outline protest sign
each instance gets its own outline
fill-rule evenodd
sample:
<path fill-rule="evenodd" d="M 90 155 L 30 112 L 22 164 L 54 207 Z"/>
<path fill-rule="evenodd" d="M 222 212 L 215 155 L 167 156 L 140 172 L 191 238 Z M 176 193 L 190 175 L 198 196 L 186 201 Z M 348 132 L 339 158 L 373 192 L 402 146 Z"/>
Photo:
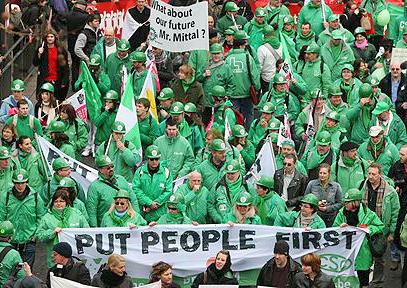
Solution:
<path fill-rule="evenodd" d="M 84 89 L 81 89 L 74 94 L 70 97 L 65 100 L 64 103 L 71 104 L 74 108 L 77 116 L 82 119 L 82 120 L 87 121 L 87 110 L 85 94 Z"/>
<path fill-rule="evenodd" d="M 400 63 L 400 64 L 407 60 L 407 49 L 405 48 L 393 48 L 392 52 L 391 63 L 391 64 L 396 63 Z"/>
<path fill-rule="evenodd" d="M 121 254 L 126 258 L 128 273 L 140 281 L 147 279 L 151 269 L 151 265 L 159 261 L 164 261 L 172 265 L 174 274 L 179 277 L 184 277 L 181 281 L 186 285 L 190 284 L 193 275 L 203 271 L 208 260 L 213 257 L 222 249 L 226 249 L 230 251 L 233 261 L 232 270 L 239 272 L 241 284 L 244 272 L 254 269 L 260 269 L 273 255 L 273 249 L 275 242 L 279 240 L 286 240 L 290 246 L 290 255 L 298 261 L 300 257 L 308 253 L 316 252 L 322 257 L 322 270 L 328 274 L 343 277 L 348 281 L 353 281 L 355 260 L 365 235 L 363 230 L 353 227 L 320 229 L 309 231 L 299 228 L 290 228 L 256 225 L 240 225 L 236 224 L 233 228 L 226 225 L 158 225 L 154 227 L 140 227 L 132 230 L 127 227 L 115 228 L 71 229 L 63 229 L 59 236 L 59 240 L 67 242 L 73 247 L 73 254 L 85 261 L 93 275 L 112 253 Z M 249 282 L 255 283 L 257 279 L 249 279 Z"/>
<path fill-rule="evenodd" d="M 209 41 L 207 17 L 208 17 L 208 2 L 204 1 L 196 4 L 184 7 L 175 7 L 158 0 L 153 0 L 151 4 L 150 29 L 150 45 L 171 52 L 182 52 L 200 49 L 207 50 L 209 49 Z"/>

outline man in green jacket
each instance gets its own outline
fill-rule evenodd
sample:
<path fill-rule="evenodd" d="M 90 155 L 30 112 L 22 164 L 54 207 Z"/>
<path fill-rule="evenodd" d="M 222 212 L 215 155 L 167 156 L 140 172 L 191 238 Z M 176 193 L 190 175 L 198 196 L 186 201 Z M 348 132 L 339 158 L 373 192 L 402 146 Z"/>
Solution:
<path fill-rule="evenodd" d="M 344 28 L 342 26 L 339 21 L 339 15 L 335 14 L 331 14 L 327 20 L 328 22 L 328 29 L 326 29 L 319 34 L 317 43 L 320 47 L 324 46 L 327 42 L 329 42 L 331 38 L 331 34 L 334 30 L 338 30 L 341 33 L 344 40 L 346 44 L 350 45 L 354 43 L 355 38 L 351 32 Z"/>
<path fill-rule="evenodd" d="M 178 194 L 172 194 L 168 200 L 166 204 L 167 208 L 167 212 L 158 219 L 157 222 L 154 221 L 149 224 L 150 227 L 156 226 L 154 225 L 158 224 L 192 224 L 196 225 L 198 224 L 187 217 L 184 208 L 185 208 L 184 203 L 184 199 L 182 195 Z"/>
<path fill-rule="evenodd" d="M 399 40 L 396 45 L 396 48 L 402 48 L 406 49 L 407 47 L 407 25 L 402 31 L 402 39 Z"/>
<path fill-rule="evenodd" d="M 158 101 L 159 99 L 158 115 L 159 119 L 159 123 L 163 122 L 165 120 L 170 116 L 169 111 L 171 106 L 174 102 L 175 97 L 172 89 L 168 87 L 166 87 L 161 90 L 159 95 L 157 97 Z"/>
<path fill-rule="evenodd" d="M 115 169 L 115 173 L 122 176 L 129 182 L 131 182 L 133 178 L 133 172 L 132 170 L 141 159 L 139 159 L 138 151 L 133 143 L 123 139 L 126 132 L 126 128 L 124 122 L 116 121 L 112 127 L 112 132 L 111 136 L 108 141 L 103 142 L 98 148 L 96 154 L 98 156 L 106 155 L 113 161 Z"/>
<path fill-rule="evenodd" d="M 254 204 L 257 210 L 257 214 L 261 219 L 262 224 L 266 225 L 273 226 L 276 219 L 278 215 L 282 213 L 287 212 L 287 208 L 284 200 L 278 195 L 273 191 L 274 187 L 274 181 L 272 177 L 266 176 L 261 176 L 259 180 L 257 180 L 256 185 L 256 189 L 257 195 L 254 200 Z"/>
<path fill-rule="evenodd" d="M 190 144 L 187 139 L 180 135 L 177 123 L 171 116 L 165 122 L 166 126 L 166 130 L 165 134 L 159 137 L 154 141 L 154 145 L 156 145 L 161 153 L 163 160 L 166 160 L 167 166 L 175 179 L 186 175 L 192 170 L 192 166 L 194 162 L 194 156 L 192 148 Z"/>
<path fill-rule="evenodd" d="M 234 112 L 232 109 L 233 105 L 231 101 L 227 97 L 226 91 L 224 87 L 217 85 L 212 87 L 211 92 L 212 97 L 214 101 L 213 123 L 211 127 L 212 128 L 216 129 L 224 135 L 225 124 L 227 119 L 228 122 L 231 128 L 236 124 L 236 117 Z"/>
<path fill-rule="evenodd" d="M 327 107 L 332 111 L 336 112 L 340 115 L 341 119 L 346 119 L 346 122 L 342 122 L 342 124 L 346 124 L 349 125 L 348 121 L 346 118 L 346 114 L 349 108 L 349 105 L 343 101 L 342 96 L 343 94 L 340 87 L 334 85 L 330 87 L 329 86 L 328 95 L 328 100 L 326 103 Z"/>
<path fill-rule="evenodd" d="M 105 62 L 108 56 L 111 54 L 115 53 L 118 46 L 119 40 L 119 39 L 115 37 L 114 27 L 107 27 L 109 28 L 105 28 L 104 35 L 98 41 L 93 49 L 92 54 L 92 56 L 96 54 L 100 56 L 101 60 L 101 66 L 104 67 Z"/>
<path fill-rule="evenodd" d="M 272 26 L 276 30 L 281 30 L 282 26 L 282 22 L 281 20 L 284 16 L 289 15 L 290 15 L 290 12 L 288 8 L 283 4 L 282 4 L 280 0 L 269 0 L 269 3 L 265 6 L 264 10 L 265 9 L 267 14 L 266 19 L 266 23 Z"/>
<path fill-rule="evenodd" d="M 11 155 L 7 148 L 3 146 L 0 146 L 0 191 L 2 192 L 6 192 L 12 185 L 12 175 L 13 171 L 15 168 L 15 164 L 10 160 Z"/>
<path fill-rule="evenodd" d="M 133 87 L 135 98 L 138 99 L 141 95 L 142 90 L 147 77 L 149 75 L 148 70 L 147 68 L 146 70 L 146 63 L 147 59 L 145 53 L 140 51 L 135 51 L 130 54 L 129 58 L 133 65 L 131 77 L 133 77 L 132 82 L 133 80 Z M 155 84 L 155 80 L 153 79 L 152 82 L 154 86 Z M 154 78 L 153 74 L 150 74 L 152 78 L 153 78 Z M 154 95 L 156 94 L 154 90 Z M 155 86 L 154 89 L 155 90 Z"/>
<path fill-rule="evenodd" d="M 262 113 L 261 114 L 260 118 L 256 119 L 251 123 L 248 136 L 248 140 L 252 142 L 255 147 L 257 147 L 260 142 L 265 136 L 266 135 L 269 128 L 269 125 L 273 118 L 276 107 L 275 105 L 269 102 L 266 102 L 262 107 L 260 111 Z"/>
<path fill-rule="evenodd" d="M 390 141 L 385 138 L 383 128 L 380 126 L 372 126 L 369 131 L 369 137 L 366 141 L 362 143 L 358 149 L 358 155 L 362 158 L 369 162 L 376 162 L 382 165 L 383 173 L 387 175 L 391 166 L 399 159 L 399 153 L 397 147 Z"/>
<path fill-rule="evenodd" d="M 109 90 L 105 95 L 103 99 L 104 101 L 104 107 L 101 108 L 101 113 L 97 115 L 93 122 L 93 123 L 97 128 L 95 136 L 95 145 L 98 146 L 103 142 L 108 140 L 111 134 L 111 130 L 116 118 L 117 113 L 119 104 L 119 96 L 117 92 L 113 90 Z M 85 155 L 82 153 L 83 156 L 87 156 Z"/>
<path fill-rule="evenodd" d="M 166 213 L 167 208 L 166 203 L 172 193 L 172 186 L 173 178 L 169 169 L 161 161 L 161 154 L 159 148 L 154 145 L 150 145 L 145 151 L 145 156 L 147 159 L 147 163 L 137 169 L 134 175 L 132 188 L 138 200 L 143 217 L 147 222 L 156 221 L 163 215 Z"/>
<path fill-rule="evenodd" d="M 140 138 L 143 151 L 154 142 L 155 139 L 160 136 L 158 123 L 156 119 L 151 115 L 150 110 L 150 101 L 146 98 L 141 98 L 136 101 L 136 106 Z"/>
<path fill-rule="evenodd" d="M 316 37 L 315 33 L 311 29 L 311 24 L 307 22 L 305 22 L 301 24 L 300 28 L 301 28 L 296 37 L 295 40 L 296 45 L 295 46 L 297 51 L 300 52 L 301 49 L 305 46 L 309 46 L 313 43 L 317 44 L 316 43 Z"/>
<path fill-rule="evenodd" d="M 0 211 L 0 221 L 4 221 L 8 220 L 13 223 L 13 226 L 16 227 L 15 233 L 11 239 L 11 243 L 20 254 L 24 262 L 26 262 L 32 267 L 33 267 L 35 256 L 35 240 L 34 236 L 41 219 L 45 213 L 44 204 L 37 192 L 28 186 L 28 174 L 26 170 L 22 169 L 19 169 L 14 172 L 12 182 L 13 180 L 14 187 L 0 196 L 0 204 L 2 208 Z"/>
<path fill-rule="evenodd" d="M 373 162 L 368 169 L 368 178 L 362 190 L 363 196 L 362 203 L 365 205 L 377 215 L 384 224 L 384 228 L 383 233 L 390 245 L 393 240 L 400 208 L 399 196 L 395 189 L 384 179 L 382 174 L 381 165 Z M 371 284 L 379 286 L 383 286 L 384 282 L 384 257 L 374 257 L 374 265 L 373 278 Z"/>
<path fill-rule="evenodd" d="M 237 5 L 233 2 L 226 2 L 225 7 L 225 12 L 226 14 L 219 19 L 216 24 L 216 30 L 223 35 L 224 35 L 225 30 L 232 26 L 237 26 L 238 29 L 243 29 L 244 25 L 247 23 L 247 19 L 242 16 L 237 14 L 237 13 L 239 9 Z"/>
<path fill-rule="evenodd" d="M 249 44 L 255 52 L 263 43 L 263 28 L 266 24 L 265 22 L 266 12 L 264 8 L 259 7 L 255 11 L 255 17 L 249 22 L 245 24 L 243 29 L 247 34 L 250 38 L 249 39 Z"/>
<path fill-rule="evenodd" d="M 104 155 L 96 157 L 96 165 L 99 171 L 98 177 L 89 187 L 87 195 L 86 207 L 89 215 L 89 225 L 92 227 L 100 227 L 101 222 L 104 215 L 110 208 L 114 198 L 119 190 L 122 189 L 129 192 L 133 209 L 138 213 L 140 213 L 137 199 L 135 193 L 132 193 L 128 183 L 124 177 L 120 175 L 115 175 L 114 170 L 114 165 L 111 159 L 107 156 Z"/>
<path fill-rule="evenodd" d="M 329 6 L 319 0 L 310 0 L 308 4 L 302 7 L 299 14 L 297 26 L 301 27 L 302 23 L 307 22 L 311 24 L 311 28 L 314 33 L 318 35 L 325 29 L 324 24 L 329 18 L 333 13 Z M 324 15 L 323 10 L 325 10 L 325 20 Z M 324 8 L 321 6 L 324 5 Z"/>

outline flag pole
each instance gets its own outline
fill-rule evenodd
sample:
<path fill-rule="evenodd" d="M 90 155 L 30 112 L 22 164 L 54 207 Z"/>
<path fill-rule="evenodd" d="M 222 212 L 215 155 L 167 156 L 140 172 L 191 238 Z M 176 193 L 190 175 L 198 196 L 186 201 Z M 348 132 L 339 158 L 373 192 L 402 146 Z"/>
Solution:
<path fill-rule="evenodd" d="M 34 133 L 34 136 L 38 146 L 40 155 L 41 161 L 42 164 L 46 175 L 47 181 L 51 179 L 48 173 L 48 165 L 46 165 L 45 158 L 42 151 L 41 146 L 39 142 L 38 135 L 37 133 Z"/>
<path fill-rule="evenodd" d="M 110 146 L 112 138 L 112 134 L 111 134 L 108 141 L 108 146 L 107 144 L 106 150 L 104 155 L 107 156 Z"/>

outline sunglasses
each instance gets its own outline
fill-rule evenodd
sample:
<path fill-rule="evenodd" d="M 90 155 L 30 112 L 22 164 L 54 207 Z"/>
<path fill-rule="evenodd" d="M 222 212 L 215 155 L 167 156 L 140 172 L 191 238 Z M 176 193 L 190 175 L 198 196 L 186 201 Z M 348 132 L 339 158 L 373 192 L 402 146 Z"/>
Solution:
<path fill-rule="evenodd" d="M 120 206 L 118 205 L 123 206 L 127 204 L 128 203 L 122 202 L 117 201 L 116 203 L 115 201 L 115 205 Z"/>
<path fill-rule="evenodd" d="M 176 207 L 168 207 L 169 210 L 173 211 L 178 210 Z"/>
<path fill-rule="evenodd" d="M 284 166 L 288 166 L 288 167 L 292 166 L 292 163 L 290 163 L 284 162 L 284 164 L 283 162 Z"/>
<path fill-rule="evenodd" d="M 161 159 L 159 158 L 149 158 L 149 161 L 153 162 L 158 161 Z"/>

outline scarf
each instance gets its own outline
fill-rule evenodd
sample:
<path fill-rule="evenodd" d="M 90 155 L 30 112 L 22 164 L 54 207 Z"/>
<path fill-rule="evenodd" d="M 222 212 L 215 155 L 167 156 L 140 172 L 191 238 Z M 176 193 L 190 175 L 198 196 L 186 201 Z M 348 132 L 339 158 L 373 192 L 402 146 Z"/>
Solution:
<path fill-rule="evenodd" d="M 126 277 L 126 272 L 121 276 L 117 275 L 117 274 L 112 272 L 108 267 L 107 269 L 103 269 L 101 273 L 101 281 L 108 287 L 119 287 L 124 281 Z"/>
<path fill-rule="evenodd" d="M 12 191 L 13 195 L 19 200 L 21 201 L 25 199 L 28 195 L 30 191 L 28 184 L 23 192 L 16 191 L 18 190 L 13 186 Z"/>
<path fill-rule="evenodd" d="M 344 102 L 348 102 L 349 95 L 353 87 L 354 83 L 354 79 L 352 78 L 349 83 L 350 84 L 346 83 L 345 82 L 343 79 L 341 79 L 340 88 L 344 92 L 342 98 L 342 99 Z"/>
<path fill-rule="evenodd" d="M 368 43 L 367 39 L 364 39 L 362 43 L 357 43 L 355 40 L 355 43 L 354 43 L 356 47 L 363 50 L 367 48 L 368 47 Z"/>
<path fill-rule="evenodd" d="M 345 166 L 350 167 L 352 167 L 354 164 L 356 160 L 356 159 L 349 158 L 349 157 L 344 156 L 343 155 L 342 160 Z"/>
<path fill-rule="evenodd" d="M 371 106 L 367 106 L 365 104 L 362 108 L 362 120 L 364 127 L 367 127 L 368 129 L 371 119 Z"/>
<path fill-rule="evenodd" d="M 369 151 L 372 153 L 372 152 L 375 154 L 372 154 L 373 158 L 376 160 L 383 151 L 385 147 L 385 141 L 383 137 L 382 140 L 377 144 L 372 143 L 371 139 L 369 139 L 369 141 L 367 149 Z"/>
<path fill-rule="evenodd" d="M 31 153 L 28 153 L 22 150 L 19 150 L 18 157 L 19 162 L 20 162 L 22 167 L 27 167 L 27 163 L 28 157 Z"/>
<path fill-rule="evenodd" d="M 280 40 L 276 37 L 269 37 L 264 39 L 264 43 L 267 43 L 271 45 L 273 47 L 271 48 L 278 49 L 280 46 Z"/>
<path fill-rule="evenodd" d="M 315 33 L 312 31 L 310 31 L 310 32 L 304 35 L 301 33 L 297 36 L 300 38 L 304 40 L 309 40 L 315 36 Z"/>
<path fill-rule="evenodd" d="M 390 110 L 389 118 L 386 122 L 388 123 L 383 122 L 385 121 L 380 121 L 377 117 L 376 121 L 376 125 L 378 126 L 381 126 L 384 130 L 384 135 L 387 136 L 389 132 L 390 127 L 393 120 L 393 114 Z"/>
<path fill-rule="evenodd" d="M 110 216 L 113 222 L 119 227 L 124 227 L 127 222 L 130 218 L 130 215 L 129 215 L 127 210 L 123 212 L 119 212 L 116 210 L 114 210 L 114 212 L 110 214 Z"/>
<path fill-rule="evenodd" d="M 298 218 L 298 223 L 300 228 L 310 227 L 310 226 L 315 218 L 317 214 L 318 213 L 313 213 L 311 216 L 307 217 L 303 216 L 301 212 Z"/>
<path fill-rule="evenodd" d="M 188 90 L 195 80 L 195 79 L 194 75 L 190 80 L 181 80 L 181 84 L 184 91 L 185 93 Z"/>
<path fill-rule="evenodd" d="M 374 211 L 380 219 L 382 219 L 382 215 L 383 205 L 384 195 L 387 188 L 387 182 L 382 179 L 378 188 L 377 187 L 376 200 L 376 204 L 375 211 Z M 367 193 L 364 193 L 363 196 L 362 203 L 367 206 L 368 206 L 368 199 L 369 195 L 368 191 L 373 189 L 372 185 L 368 181 L 366 185 L 366 189 Z"/>
<path fill-rule="evenodd" d="M 184 220 L 184 215 L 181 213 L 179 212 L 175 214 L 167 213 L 167 220 L 169 223 L 176 224 L 183 224 Z M 177 205 L 178 210 L 180 210 L 178 206 L 180 205 Z"/>
<path fill-rule="evenodd" d="M 117 180 L 114 176 L 114 175 L 110 178 L 106 178 L 108 177 L 103 174 L 99 172 L 98 174 L 101 179 L 106 182 L 110 183 L 112 185 L 116 185 L 117 181 Z"/>
<path fill-rule="evenodd" d="M 229 188 L 230 200 L 231 203 L 235 197 L 241 190 L 242 177 L 240 174 L 239 177 L 235 182 L 231 182 L 226 176 L 225 178 L 225 180 L 228 190 Z"/>
<path fill-rule="evenodd" d="M 237 209 L 235 205 L 234 207 L 234 211 L 233 211 L 237 221 L 237 224 L 245 224 L 247 219 L 252 218 L 255 214 L 255 208 L 252 206 L 250 210 L 244 215 L 242 215 Z"/>
<path fill-rule="evenodd" d="M 284 34 L 291 38 L 294 38 L 295 34 L 296 31 L 293 29 L 291 31 L 287 31 L 283 29 L 282 32 Z"/>

